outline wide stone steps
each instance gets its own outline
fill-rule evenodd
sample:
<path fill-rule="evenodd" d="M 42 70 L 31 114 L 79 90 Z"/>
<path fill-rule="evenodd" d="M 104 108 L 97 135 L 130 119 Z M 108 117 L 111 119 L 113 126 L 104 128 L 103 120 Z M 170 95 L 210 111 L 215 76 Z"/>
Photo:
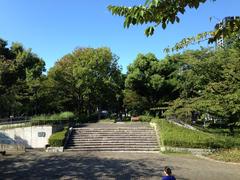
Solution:
<path fill-rule="evenodd" d="M 126 152 L 130 151 L 134 151 L 141 152 L 139 151 L 143 152 L 148 151 L 148 152 L 159 151 L 159 149 L 157 148 L 116 148 L 110 147 L 112 148 L 70 148 L 65 151 L 128 151 Z"/>
<path fill-rule="evenodd" d="M 131 135 L 121 135 L 123 134 L 118 135 L 114 134 L 110 135 L 103 135 L 99 134 L 91 135 L 92 134 L 86 135 L 82 135 L 80 134 L 79 136 L 75 135 L 72 137 L 77 139 L 81 138 L 79 139 L 90 138 L 103 138 L 101 137 L 110 138 L 119 138 L 117 139 L 126 138 L 142 138 L 140 139 L 145 138 L 151 138 L 155 135 L 147 135 L 149 134 L 143 135 L 137 135 L 139 134 Z"/>
<path fill-rule="evenodd" d="M 128 140 L 130 139 L 124 140 L 120 139 L 122 140 L 117 139 L 115 140 L 104 139 L 104 142 L 103 139 L 96 140 L 94 139 L 95 140 L 89 139 L 83 139 L 81 140 L 70 140 L 69 139 L 68 144 L 73 143 L 104 143 L 102 142 L 107 143 L 156 143 L 156 140 L 154 139 L 144 140 L 144 141 L 141 139 L 134 139 Z"/>
<path fill-rule="evenodd" d="M 66 151 L 158 151 L 159 149 L 155 132 L 149 125 L 145 124 L 134 124 L 130 125 L 126 124 L 120 126 L 118 125 L 107 125 L 89 124 L 91 125 L 86 125 L 80 128 L 74 128 L 71 136 L 66 147 Z"/>
<path fill-rule="evenodd" d="M 150 143 L 142 142 L 137 142 L 139 143 L 133 142 L 81 142 L 80 146 L 81 144 L 81 146 L 84 145 L 84 146 L 91 145 L 97 146 L 104 145 L 115 145 L 113 146 L 118 145 L 155 145 L 153 146 L 159 145 L 155 142 Z M 77 142 L 70 142 L 69 145 L 73 145 L 77 146 L 80 144 Z"/>
<path fill-rule="evenodd" d="M 153 141 L 155 140 L 156 142 L 156 138 L 152 137 L 147 138 L 131 137 L 120 137 L 122 138 L 117 137 L 113 138 L 115 137 L 105 137 L 93 138 L 90 137 L 86 138 L 74 138 L 68 141 L 71 142 L 71 141 L 78 142 L 93 141 L 114 141 L 112 142 L 121 141 L 126 141 L 124 142 L 132 141 L 136 142 L 137 141 L 145 142 L 145 141 L 149 142 L 147 141 Z"/>
<path fill-rule="evenodd" d="M 85 134 L 87 135 L 92 134 L 92 135 L 96 134 L 109 135 L 119 134 L 130 135 L 135 135 L 136 133 L 140 135 L 146 135 L 146 133 L 149 135 L 154 135 L 155 133 L 151 131 L 143 131 L 137 132 L 139 131 L 125 132 L 114 131 L 112 132 L 97 132 L 99 131 L 93 132 L 89 132 L 85 131 L 87 132 L 74 132 L 75 135 L 85 135 Z"/>

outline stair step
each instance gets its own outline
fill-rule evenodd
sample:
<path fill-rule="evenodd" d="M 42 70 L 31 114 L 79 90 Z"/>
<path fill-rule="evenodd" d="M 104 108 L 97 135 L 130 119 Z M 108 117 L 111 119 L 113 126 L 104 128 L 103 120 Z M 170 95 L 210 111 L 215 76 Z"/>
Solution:
<path fill-rule="evenodd" d="M 103 143 L 101 142 L 110 143 L 154 143 L 157 141 L 155 140 L 146 140 L 148 141 L 144 140 L 145 141 L 141 140 L 96 140 L 90 139 L 88 140 L 69 140 L 69 143 L 73 142 L 86 143 L 90 142 L 93 143 Z"/>
<path fill-rule="evenodd" d="M 66 149 L 66 151 L 159 151 L 159 149 L 157 148 L 80 148 L 76 149 Z"/>
<path fill-rule="evenodd" d="M 152 133 L 154 134 L 156 132 L 150 131 L 75 131 L 77 132 L 73 132 L 78 134 L 81 133 L 91 133 L 89 134 L 94 133 L 92 134 L 96 133 L 109 134 L 117 133 L 132 134 L 139 133 L 137 134 Z"/>
<path fill-rule="evenodd" d="M 136 133 L 129 134 L 121 133 L 108 133 L 110 134 L 104 133 L 75 133 L 71 135 L 78 136 L 97 136 L 95 135 L 100 136 L 139 136 L 137 137 L 146 136 L 154 136 L 157 134 L 143 133 L 142 134 Z"/>
<path fill-rule="evenodd" d="M 158 144 L 156 142 L 152 143 L 127 143 L 129 142 L 122 143 L 110 142 L 112 143 L 103 142 L 99 143 L 91 142 L 85 143 L 87 142 L 82 143 L 84 142 L 75 143 L 77 142 L 73 142 L 68 144 L 70 146 L 82 145 L 83 146 L 93 145 L 95 146 L 110 145 L 114 145 L 112 146 L 119 145 L 128 146 L 128 145 L 132 146 L 130 145 L 141 145 L 148 146 L 152 145 L 157 146 Z"/>
<path fill-rule="evenodd" d="M 157 151 L 159 150 L 155 131 L 149 126 L 143 125 L 129 125 L 125 124 L 124 126 L 112 125 L 108 125 L 104 126 L 104 125 L 91 124 L 90 126 L 97 126 L 95 127 L 84 127 L 74 128 L 67 145 L 66 151 L 71 151 Z"/>
<path fill-rule="evenodd" d="M 113 127 L 115 128 L 111 127 L 99 128 L 89 128 L 85 127 L 79 128 L 73 128 L 73 130 L 83 130 L 81 129 L 88 130 L 98 130 L 102 131 L 109 130 L 139 130 L 137 129 L 146 130 L 144 129 L 149 130 L 153 130 L 153 128 L 149 127 L 144 127 L 138 126 L 140 127 Z"/>
<path fill-rule="evenodd" d="M 150 138 L 143 138 L 145 139 L 141 138 L 86 138 L 88 139 L 84 138 L 85 139 L 79 138 L 73 138 L 72 141 L 82 141 L 80 142 L 89 141 L 116 141 L 114 142 L 119 141 L 123 141 L 127 142 L 132 141 L 130 142 L 134 141 L 138 141 L 139 143 L 139 141 L 144 142 L 153 141 L 155 140 L 156 142 L 156 138 L 152 138 L 154 137 Z"/>
<path fill-rule="evenodd" d="M 143 147 L 155 147 L 158 145 L 154 144 L 156 145 L 141 144 L 132 144 L 134 145 L 126 144 L 102 144 L 98 145 L 92 144 L 87 145 L 83 144 L 78 144 L 77 145 L 69 146 L 70 147 L 75 147 L 73 148 L 81 147 L 90 148 L 109 147 L 113 147 L 114 149 L 114 147 L 118 148 L 116 147 L 121 148 L 128 148 Z"/>
<path fill-rule="evenodd" d="M 114 133 L 119 134 L 136 134 L 134 133 L 140 134 L 144 134 L 148 133 L 152 134 L 156 134 L 155 132 L 151 131 L 143 131 L 145 132 L 141 131 L 140 132 L 134 131 L 114 131 L 110 132 L 102 131 L 78 131 L 73 133 L 78 134 L 87 134 L 85 133 L 94 134 L 98 133 L 101 134 L 116 134 Z"/>
<path fill-rule="evenodd" d="M 73 139 L 79 139 L 94 138 L 105 138 L 112 139 L 110 138 L 117 139 L 129 139 L 127 138 L 132 139 L 130 138 L 135 139 L 139 139 L 152 138 L 156 136 L 146 136 L 148 135 L 144 136 L 117 136 L 111 135 L 107 136 L 95 135 L 87 135 L 89 136 L 85 135 L 87 136 L 72 136 Z"/>

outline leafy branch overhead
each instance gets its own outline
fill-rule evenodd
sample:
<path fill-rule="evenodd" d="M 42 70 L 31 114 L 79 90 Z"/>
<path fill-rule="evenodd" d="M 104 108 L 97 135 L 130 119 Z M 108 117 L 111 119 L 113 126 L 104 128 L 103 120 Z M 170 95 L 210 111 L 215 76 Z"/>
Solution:
<path fill-rule="evenodd" d="M 131 7 L 121 6 L 111 6 L 113 5 L 108 6 L 108 8 L 112 13 L 113 15 L 117 15 L 125 17 L 124 26 L 125 28 L 129 28 L 130 25 L 135 25 L 142 24 L 153 23 L 154 25 L 147 28 L 145 31 L 146 36 L 153 35 L 155 27 L 161 25 L 163 29 L 165 29 L 169 23 L 173 23 L 177 22 L 177 24 L 180 20 L 179 15 L 179 13 L 184 14 L 184 13 L 188 7 L 197 9 L 201 3 L 205 3 L 207 1 L 205 0 L 180 0 L 182 1 L 176 0 L 146 0 L 145 4 L 143 5 L 135 6 Z"/>
<path fill-rule="evenodd" d="M 179 23 L 180 21 L 179 15 L 184 14 L 187 8 L 193 8 L 197 9 L 200 5 L 206 2 L 208 0 L 150 0 L 146 0 L 144 5 L 135 6 L 131 7 L 121 6 L 113 6 L 111 5 L 107 7 L 112 13 L 114 15 L 125 17 L 124 26 L 125 28 L 129 28 L 131 25 L 153 24 L 145 29 L 145 35 L 150 36 L 154 34 L 155 28 L 161 25 L 164 30 L 169 23 Z M 205 40 L 208 40 L 208 43 L 212 43 L 221 37 L 232 37 L 233 34 L 236 34 L 235 38 L 239 36 L 240 26 L 240 19 L 238 18 L 233 20 L 225 22 L 224 26 L 218 26 L 212 31 L 200 33 L 195 36 L 183 39 L 183 40 L 177 43 L 174 47 L 165 49 L 166 52 L 179 50 L 187 46 L 192 44 L 199 43 Z M 217 1 L 213 0 L 211 1 Z"/>
<path fill-rule="evenodd" d="M 170 48 L 165 48 L 164 51 L 168 53 L 168 52 L 173 51 L 177 51 L 182 49 L 190 45 L 202 42 L 203 41 L 208 41 L 209 44 L 212 43 L 216 42 L 219 38 L 230 39 L 231 39 L 234 41 L 239 41 L 240 39 L 240 18 L 235 18 L 235 19 L 223 22 L 220 23 L 216 25 L 215 29 L 212 31 L 211 31 L 200 33 L 195 36 L 182 39 L 180 42 L 176 43 L 174 47 Z"/>

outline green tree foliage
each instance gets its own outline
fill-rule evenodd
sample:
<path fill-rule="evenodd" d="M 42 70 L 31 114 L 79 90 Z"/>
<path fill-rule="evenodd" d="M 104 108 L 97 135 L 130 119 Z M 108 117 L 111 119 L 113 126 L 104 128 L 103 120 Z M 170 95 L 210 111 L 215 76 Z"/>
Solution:
<path fill-rule="evenodd" d="M 90 114 L 97 111 L 96 109 L 100 110 L 103 109 L 109 109 L 114 110 L 121 99 L 117 98 L 121 96 L 121 85 L 123 81 L 120 69 L 117 63 L 118 58 L 107 48 L 100 48 L 96 49 L 90 48 L 80 48 L 65 56 L 58 61 L 53 68 L 50 69 L 48 75 L 48 80 L 53 87 L 52 90 L 52 94 L 54 94 L 54 105 L 58 111 L 65 110 L 74 111 L 79 114 L 86 113 Z"/>
<path fill-rule="evenodd" d="M 109 5 L 108 7 L 109 11 L 111 11 L 113 15 L 117 15 L 121 16 L 125 18 L 124 23 L 124 27 L 128 29 L 130 25 L 151 24 L 145 31 L 145 35 L 149 36 L 153 35 L 156 27 L 161 26 L 164 30 L 169 23 L 179 23 L 180 21 L 179 15 L 185 13 L 186 9 L 194 8 L 196 9 L 202 4 L 208 0 L 150 0 L 146 0 L 144 5 L 136 5 L 132 7 L 121 6 L 117 6 Z M 177 43 L 174 47 L 165 49 L 166 52 L 173 51 L 177 51 L 186 47 L 192 44 L 199 43 L 207 39 L 209 43 L 217 42 L 215 41 L 221 37 L 228 38 L 239 38 L 240 32 L 240 18 L 236 18 L 236 19 L 225 22 L 225 26 L 217 26 L 214 30 L 207 32 L 200 33 L 195 36 L 186 38 Z"/>
<path fill-rule="evenodd" d="M 195 36 L 190 37 L 182 39 L 181 41 L 177 43 L 171 48 L 165 48 L 164 50 L 165 52 L 176 51 L 180 50 L 190 45 L 198 44 L 202 42 L 207 40 L 209 44 L 216 42 L 218 39 L 223 38 L 224 40 L 224 46 L 225 48 L 234 47 L 240 47 L 240 18 L 236 18 L 232 20 L 227 20 L 223 22 L 220 23 L 221 25 L 218 24 L 215 28 L 214 30 L 207 32 L 200 33 Z"/>
<path fill-rule="evenodd" d="M 153 34 L 154 32 L 154 28 L 157 26 L 161 25 L 163 29 L 165 29 L 169 23 L 173 23 L 178 22 L 180 21 L 179 14 L 179 13 L 184 14 L 187 8 L 193 8 L 197 9 L 201 3 L 205 3 L 207 1 L 205 0 L 180 0 L 182 1 L 176 0 L 146 0 L 145 4 L 143 5 L 135 6 L 131 7 L 121 6 L 111 6 L 113 5 L 108 6 L 108 8 L 112 13 L 113 15 L 117 15 L 125 17 L 124 26 L 128 28 L 131 25 L 145 24 L 149 23 L 153 23 L 155 25 L 149 27 L 145 30 L 145 34 L 148 36 Z"/>
<path fill-rule="evenodd" d="M 240 63 L 239 53 L 239 49 L 226 49 L 224 50 L 212 51 L 208 51 L 207 57 L 198 58 L 198 60 L 190 61 L 186 61 L 189 68 L 182 73 L 182 77 L 180 81 L 180 85 L 181 93 L 180 98 L 174 101 L 171 108 L 169 109 L 168 113 L 177 115 L 178 118 L 186 120 L 191 118 L 192 112 L 197 111 L 203 115 L 210 115 L 217 118 L 223 120 L 233 133 L 233 128 L 239 125 L 240 121 L 240 96 L 239 91 L 240 83 L 239 79 L 240 75 L 239 63 Z M 192 54 L 196 54 L 196 52 L 192 52 Z M 186 54 L 182 55 L 186 57 Z"/>
<path fill-rule="evenodd" d="M 124 97 L 123 101 L 124 105 L 127 109 L 128 112 L 129 110 L 132 114 L 133 115 L 137 115 L 142 114 L 145 110 L 149 109 L 149 104 L 146 98 L 145 97 L 138 94 L 134 91 L 129 89 L 125 89 L 124 92 Z"/>
<path fill-rule="evenodd" d="M 138 111 L 144 109 L 146 110 L 152 107 L 161 106 L 166 102 L 177 97 L 179 93 L 177 88 L 177 76 L 178 76 L 177 72 L 180 67 L 181 61 L 177 61 L 172 58 L 168 57 L 160 62 L 153 54 L 150 53 L 146 55 L 139 54 L 136 59 L 132 64 L 128 66 L 128 72 L 127 77 L 125 83 L 125 96 L 124 101 L 127 108 L 132 110 L 134 109 Z M 142 104 L 141 106 L 138 104 Z"/>
<path fill-rule="evenodd" d="M 45 64 L 43 60 L 39 58 L 36 54 L 32 53 L 30 49 L 25 50 L 21 44 L 17 43 L 13 43 L 10 48 L 7 47 L 7 43 L 4 39 L 0 39 L 0 116 L 5 117 L 11 115 L 19 115 L 24 114 L 26 115 L 34 112 L 28 108 L 33 106 L 37 103 L 33 100 L 35 95 L 36 95 L 32 88 L 31 89 L 31 84 L 38 81 L 42 78 L 42 73 L 45 69 L 44 68 Z"/>

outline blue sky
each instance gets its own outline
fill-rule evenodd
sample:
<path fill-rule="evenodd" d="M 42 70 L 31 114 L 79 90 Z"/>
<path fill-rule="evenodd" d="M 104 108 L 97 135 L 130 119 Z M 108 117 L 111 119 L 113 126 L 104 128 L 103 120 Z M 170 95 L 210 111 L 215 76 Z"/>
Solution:
<path fill-rule="evenodd" d="M 106 7 L 111 4 L 116 5 L 126 5 L 128 6 L 141 4 L 145 0 L 86 0 L 0 0 L 0 37 L 7 40 L 10 45 L 13 41 L 21 42 L 25 48 L 32 48 L 32 51 L 39 55 L 46 63 L 46 68 L 48 69 L 53 66 L 56 61 L 66 54 L 71 52 L 78 47 L 93 47 L 95 48 L 104 46 L 111 48 L 112 52 L 120 57 L 119 63 L 123 68 L 123 72 L 126 72 L 126 68 L 136 57 L 138 53 L 145 53 L 152 52 L 159 58 L 163 58 L 166 54 L 162 51 L 165 47 L 173 45 L 185 37 L 191 36 L 200 32 L 211 30 L 218 21 L 214 19 L 210 22 L 209 18 L 213 16 L 219 19 L 226 17 L 224 16 L 240 15 L 240 0 L 217 0 L 213 2 L 209 0 L 198 9 L 188 10 L 181 18 L 180 24 L 169 25 L 165 31 L 159 27 L 153 37 L 145 37 L 144 32 L 145 26 L 130 27 L 129 29 L 123 29 L 123 18 L 116 16 L 112 16 Z"/>

